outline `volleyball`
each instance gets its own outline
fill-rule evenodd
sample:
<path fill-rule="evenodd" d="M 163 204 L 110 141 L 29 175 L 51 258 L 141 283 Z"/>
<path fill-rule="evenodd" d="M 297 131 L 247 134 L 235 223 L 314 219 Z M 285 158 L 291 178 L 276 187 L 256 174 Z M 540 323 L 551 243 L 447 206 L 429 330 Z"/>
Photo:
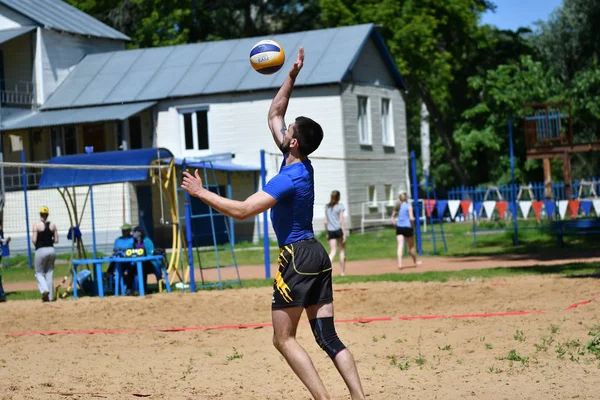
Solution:
<path fill-rule="evenodd" d="M 283 65 L 285 61 L 285 54 L 283 49 L 277 42 L 270 40 L 261 40 L 252 47 L 250 54 L 250 62 L 253 68 L 259 73 L 267 75 L 277 72 Z"/>

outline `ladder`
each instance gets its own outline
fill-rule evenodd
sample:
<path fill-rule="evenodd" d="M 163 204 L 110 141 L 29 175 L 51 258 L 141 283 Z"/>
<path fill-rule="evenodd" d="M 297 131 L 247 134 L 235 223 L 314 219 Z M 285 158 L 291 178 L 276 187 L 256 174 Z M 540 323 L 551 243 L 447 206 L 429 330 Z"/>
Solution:
<path fill-rule="evenodd" d="M 190 196 L 184 191 L 185 200 L 180 219 L 185 221 L 188 248 L 190 287 L 192 293 L 197 288 L 213 288 L 217 287 L 222 291 L 226 285 L 238 284 L 242 286 L 234 248 L 235 241 L 232 218 L 217 212 L 207 205 L 208 212 L 197 214 L 193 213 L 192 202 L 202 202 Z M 217 195 L 222 195 L 213 163 L 215 157 L 207 157 L 190 161 L 183 159 L 182 172 L 188 167 L 200 170 L 203 181 L 203 186 Z M 195 221 L 207 219 L 210 221 L 210 233 L 212 237 L 212 246 L 203 246 L 195 245 L 202 236 L 195 225 Z M 217 269 L 218 282 L 211 282 L 204 279 L 205 271 Z M 234 268 L 237 279 L 223 280 L 222 269 Z M 201 283 L 196 285 L 194 274 L 194 252 L 199 265 Z M 205 265 L 202 261 L 202 254 L 208 254 L 213 252 L 215 260 L 215 265 Z M 232 263 L 223 264 L 223 255 L 229 253 Z M 226 234 L 227 243 L 218 243 L 221 234 Z M 227 197 L 231 198 L 231 191 L 228 189 Z"/>

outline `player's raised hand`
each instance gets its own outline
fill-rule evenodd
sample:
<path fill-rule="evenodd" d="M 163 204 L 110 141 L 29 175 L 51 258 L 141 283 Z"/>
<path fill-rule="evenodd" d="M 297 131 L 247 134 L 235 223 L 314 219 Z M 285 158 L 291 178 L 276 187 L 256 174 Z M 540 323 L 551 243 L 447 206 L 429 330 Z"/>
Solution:
<path fill-rule="evenodd" d="M 304 57 L 304 50 L 303 46 L 301 46 L 298 53 L 297 58 L 291 69 L 289 74 L 291 78 L 295 79 L 302 68 L 303 67 Z"/>
<path fill-rule="evenodd" d="M 198 197 L 198 193 L 203 189 L 203 184 L 202 180 L 199 175 L 198 171 L 196 168 L 194 175 L 193 175 L 186 171 L 182 174 L 184 175 L 183 180 L 181 186 L 187 193 L 193 196 Z"/>

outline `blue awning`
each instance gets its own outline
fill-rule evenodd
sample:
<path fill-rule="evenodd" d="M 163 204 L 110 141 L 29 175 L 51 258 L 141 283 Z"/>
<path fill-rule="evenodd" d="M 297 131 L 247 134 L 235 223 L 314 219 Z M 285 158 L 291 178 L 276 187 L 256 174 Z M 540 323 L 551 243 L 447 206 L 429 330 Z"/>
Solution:
<path fill-rule="evenodd" d="M 115 169 L 99 170 L 60 168 L 44 168 L 39 185 L 39 189 L 78 186 L 86 186 L 121 182 L 142 181 L 148 179 L 148 169 L 131 170 Z M 55 157 L 50 160 L 49 164 L 87 165 L 102 166 L 150 166 L 151 162 L 158 158 L 169 158 L 173 156 L 169 150 L 162 148 L 158 148 L 133 150 L 105 152 Z"/>
<path fill-rule="evenodd" d="M 185 164 L 188 168 L 206 168 L 208 169 L 213 168 L 214 170 L 228 172 L 253 172 L 260 171 L 260 167 L 249 166 L 245 165 L 234 164 L 231 160 L 223 159 L 216 159 L 212 161 L 203 161 L 185 160 Z M 182 166 L 184 162 L 184 160 L 179 158 L 175 158 L 175 165 Z"/>

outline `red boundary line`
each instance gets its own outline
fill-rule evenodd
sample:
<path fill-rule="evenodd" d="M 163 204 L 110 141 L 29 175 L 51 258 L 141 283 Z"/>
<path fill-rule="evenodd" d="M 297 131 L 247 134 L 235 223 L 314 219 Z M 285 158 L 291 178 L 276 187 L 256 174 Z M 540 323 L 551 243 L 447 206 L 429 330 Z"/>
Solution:
<path fill-rule="evenodd" d="M 262 323 L 258 324 L 246 324 L 228 325 L 206 326 L 195 327 L 165 328 L 131 329 L 102 329 L 80 330 L 50 331 L 39 331 L 11 332 L 10 336 L 45 335 L 63 335 L 86 334 L 93 334 L 104 333 L 108 334 L 117 333 L 132 333 L 152 331 L 157 332 L 205 331 L 211 330 L 232 329 L 258 329 L 266 327 L 271 327 L 273 323 Z M 498 317 L 517 316 L 537 314 L 548 314 L 548 312 L 540 311 L 519 311 L 517 312 L 483 313 L 473 314 L 457 314 L 448 316 L 442 315 L 406 316 L 399 317 L 396 319 L 405 321 L 412 320 L 419 320 L 442 319 L 448 318 L 457 319 Z M 394 317 L 380 317 L 378 318 L 362 318 L 339 320 L 334 321 L 337 323 L 366 323 L 384 321 L 393 321 Z M 589 303 L 600 298 L 600 295 L 591 299 L 578 302 L 569 306 L 564 310 L 570 310 Z"/>

